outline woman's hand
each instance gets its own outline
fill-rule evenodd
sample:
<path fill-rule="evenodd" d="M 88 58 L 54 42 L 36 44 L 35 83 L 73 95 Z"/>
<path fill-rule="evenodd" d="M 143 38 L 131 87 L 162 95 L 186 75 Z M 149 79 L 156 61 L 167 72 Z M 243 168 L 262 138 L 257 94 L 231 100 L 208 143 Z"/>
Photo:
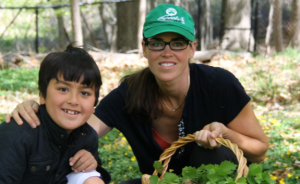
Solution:
<path fill-rule="evenodd" d="M 200 146 L 211 149 L 216 148 L 218 148 L 222 145 L 218 143 L 215 140 L 216 137 L 222 137 L 227 128 L 226 127 L 224 124 L 217 122 L 212 122 L 204 127 L 202 130 L 196 132 L 195 136 L 195 140 L 198 144 Z"/>
<path fill-rule="evenodd" d="M 40 125 L 40 122 L 36 114 L 38 112 L 39 104 L 36 102 L 32 100 L 27 100 L 20 104 L 18 104 L 11 114 L 6 115 L 6 123 L 9 123 L 12 117 L 13 118 L 14 118 L 18 125 L 22 125 L 23 123 L 22 119 L 21 119 L 20 115 L 30 124 L 32 128 L 36 128 L 35 127 Z"/>
<path fill-rule="evenodd" d="M 70 165 L 71 167 L 72 165 L 72 169 L 75 173 L 82 172 L 87 172 L 92 170 L 96 170 L 98 164 L 94 156 L 89 152 L 83 149 L 79 151 L 78 151 L 74 156 L 69 159 Z"/>

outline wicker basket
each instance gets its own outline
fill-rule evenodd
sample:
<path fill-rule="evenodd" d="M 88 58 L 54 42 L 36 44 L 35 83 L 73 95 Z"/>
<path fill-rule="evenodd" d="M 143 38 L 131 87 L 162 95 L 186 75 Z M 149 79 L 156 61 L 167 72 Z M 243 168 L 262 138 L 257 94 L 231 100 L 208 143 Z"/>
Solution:
<path fill-rule="evenodd" d="M 164 169 L 161 174 L 160 179 L 163 179 L 166 171 L 167 171 L 168 165 L 170 161 L 172 156 L 176 151 L 177 149 L 186 144 L 194 141 L 195 133 L 193 134 L 189 134 L 185 137 L 180 137 L 177 141 L 173 142 L 171 146 L 164 151 L 161 155 L 159 161 L 161 164 L 163 161 L 163 165 Z M 230 140 L 221 138 L 216 138 L 215 140 L 219 143 L 231 149 L 237 157 L 239 164 L 237 171 L 237 175 L 236 180 L 243 176 L 246 177 L 248 173 L 247 160 L 243 156 L 243 151 L 239 149 L 237 145 L 233 143 L 230 142 Z M 142 184 L 151 184 L 149 179 L 152 175 L 144 174 L 142 177 Z M 153 175 L 157 175 L 159 173 L 155 170 L 153 174 Z"/>

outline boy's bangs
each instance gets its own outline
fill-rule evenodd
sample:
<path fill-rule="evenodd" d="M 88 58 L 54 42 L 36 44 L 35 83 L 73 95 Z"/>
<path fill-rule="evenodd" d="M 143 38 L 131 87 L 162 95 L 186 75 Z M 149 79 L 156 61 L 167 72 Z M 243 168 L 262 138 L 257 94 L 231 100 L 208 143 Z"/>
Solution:
<path fill-rule="evenodd" d="M 90 57 L 83 57 L 85 58 L 80 57 L 76 57 L 76 55 L 70 55 L 72 56 L 67 56 L 61 63 L 61 65 L 57 68 L 57 72 L 52 73 L 54 74 L 53 78 L 56 78 L 57 81 L 60 75 L 63 76 L 64 80 L 66 81 L 79 82 L 82 76 L 85 79 L 80 83 L 89 87 L 101 86 L 102 85 L 101 78 L 99 70 L 97 66 L 94 62 L 88 62 L 86 61 L 90 59 Z"/>
<path fill-rule="evenodd" d="M 97 78 L 97 76 L 93 71 L 89 71 L 77 68 L 76 67 L 74 68 L 70 66 L 70 67 L 74 69 L 67 70 L 69 71 L 64 70 L 60 70 L 57 74 L 56 79 L 57 81 L 59 76 L 63 76 L 63 78 L 65 81 L 76 82 L 78 83 L 81 79 L 81 77 L 83 77 L 83 81 L 80 83 L 83 85 L 87 85 L 85 86 L 90 87 L 92 88 L 96 86 L 95 82 L 95 78 Z"/>

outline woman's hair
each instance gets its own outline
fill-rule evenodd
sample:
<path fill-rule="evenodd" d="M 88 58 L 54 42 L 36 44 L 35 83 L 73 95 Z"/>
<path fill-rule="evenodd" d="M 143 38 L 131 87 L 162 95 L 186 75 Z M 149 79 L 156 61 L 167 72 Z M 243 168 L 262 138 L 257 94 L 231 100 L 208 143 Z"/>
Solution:
<path fill-rule="evenodd" d="M 138 121 L 142 122 L 151 123 L 155 119 L 159 118 L 161 114 L 162 105 L 159 99 L 160 96 L 158 84 L 157 83 L 155 77 L 148 67 L 139 71 L 127 76 L 123 77 L 119 82 L 127 82 L 128 90 L 126 98 L 126 106 L 128 113 L 133 114 Z"/>
<path fill-rule="evenodd" d="M 47 55 L 42 62 L 40 67 L 38 84 L 40 93 L 41 93 L 45 99 L 46 97 L 47 88 L 51 79 L 55 79 L 58 80 L 59 76 L 62 76 L 65 81 L 79 82 L 82 76 L 84 78 L 81 84 L 86 85 L 95 89 L 95 95 L 96 99 L 94 105 L 95 107 L 98 103 L 99 91 L 102 84 L 101 75 L 98 67 L 94 60 L 88 53 L 88 52 L 83 49 L 74 47 L 70 44 L 65 51 L 59 52 L 53 52 Z"/>

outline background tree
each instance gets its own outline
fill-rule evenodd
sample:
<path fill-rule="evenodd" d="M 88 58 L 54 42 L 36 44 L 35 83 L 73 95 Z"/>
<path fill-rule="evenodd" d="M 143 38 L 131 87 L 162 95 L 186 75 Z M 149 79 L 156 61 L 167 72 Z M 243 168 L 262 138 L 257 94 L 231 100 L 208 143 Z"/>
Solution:
<path fill-rule="evenodd" d="M 273 30 L 273 21 L 274 9 L 274 5 L 275 1 L 274 0 L 270 0 L 270 7 L 268 19 L 268 26 L 266 32 L 266 37 L 265 41 L 266 47 L 266 54 L 270 54 L 271 50 L 271 46 L 270 43 L 271 37 Z"/>
<path fill-rule="evenodd" d="M 81 23 L 80 11 L 79 0 L 70 0 L 71 8 L 72 26 L 73 40 L 77 46 L 79 45 L 83 45 L 83 39 Z"/>
<path fill-rule="evenodd" d="M 225 2 L 225 7 L 224 26 L 225 26 L 224 35 L 221 42 L 221 48 L 224 49 L 239 51 L 253 51 L 254 39 L 250 29 L 251 29 L 251 7 L 250 0 L 236 1 L 238 0 L 224 0 Z"/>
<path fill-rule="evenodd" d="M 205 50 L 210 49 L 211 45 L 212 45 L 213 37 L 213 32 L 212 25 L 213 25 L 210 12 L 211 11 L 210 0 L 205 0 L 205 10 L 202 23 L 201 24 L 201 50 Z"/>
<path fill-rule="evenodd" d="M 138 38 L 137 43 L 139 51 L 139 54 L 142 54 L 142 47 L 141 42 L 143 38 L 143 26 L 145 21 L 146 13 L 146 0 L 140 0 L 139 7 L 138 25 Z"/>
<path fill-rule="evenodd" d="M 150 12 L 154 7 L 158 6 L 156 4 L 156 0 L 151 0 L 150 3 Z"/>
<path fill-rule="evenodd" d="M 54 9 L 57 20 L 58 34 L 59 49 L 62 50 L 64 49 L 66 44 L 65 39 L 66 38 L 65 35 L 64 21 L 63 17 L 63 13 L 61 9 L 59 7 L 58 9 Z"/>
<path fill-rule="evenodd" d="M 283 50 L 282 43 L 282 4 L 281 0 L 275 0 L 274 7 L 274 28 L 275 46 L 276 52 L 281 52 Z"/>
<path fill-rule="evenodd" d="M 101 20 L 103 30 L 104 34 L 104 38 L 108 48 L 110 51 L 111 52 L 117 52 L 117 44 L 116 39 L 117 31 L 117 27 L 116 23 L 117 21 L 114 13 L 113 13 L 114 11 L 111 4 L 104 4 L 104 3 L 99 5 L 99 13 Z"/>
<path fill-rule="evenodd" d="M 298 0 L 293 0 L 292 6 L 291 19 L 290 21 L 292 26 L 291 31 L 291 36 L 289 45 L 295 48 L 299 49 L 300 47 L 300 1 Z"/>
<path fill-rule="evenodd" d="M 120 52 L 124 52 L 138 48 L 137 44 L 138 40 L 137 41 L 138 29 L 138 21 L 139 11 L 137 11 L 139 8 L 139 1 L 130 1 L 126 2 L 121 2 L 117 3 L 117 7 L 116 11 L 117 15 L 117 39 L 116 37 L 117 43 L 117 51 Z"/>

